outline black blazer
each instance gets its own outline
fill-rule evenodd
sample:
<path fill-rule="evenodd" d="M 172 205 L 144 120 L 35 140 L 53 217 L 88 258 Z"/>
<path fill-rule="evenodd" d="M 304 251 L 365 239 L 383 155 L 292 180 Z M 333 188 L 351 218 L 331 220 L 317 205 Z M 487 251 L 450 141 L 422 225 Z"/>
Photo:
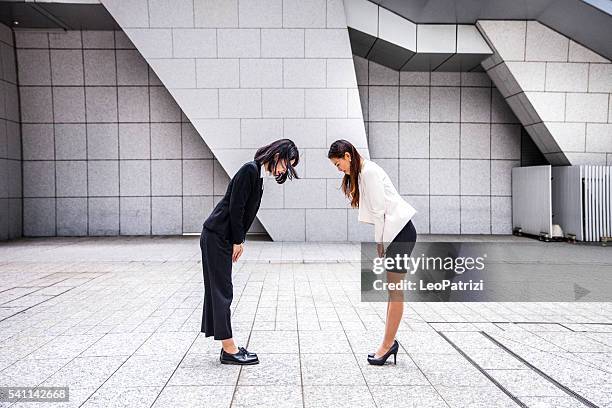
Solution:
<path fill-rule="evenodd" d="M 234 244 L 240 244 L 244 242 L 246 234 L 253 222 L 260 205 L 263 192 L 263 178 L 260 177 L 261 165 L 254 160 L 244 164 L 237 172 L 231 180 L 223 198 L 217 205 L 204 223 L 204 227 L 210 230 L 217 232 Z"/>

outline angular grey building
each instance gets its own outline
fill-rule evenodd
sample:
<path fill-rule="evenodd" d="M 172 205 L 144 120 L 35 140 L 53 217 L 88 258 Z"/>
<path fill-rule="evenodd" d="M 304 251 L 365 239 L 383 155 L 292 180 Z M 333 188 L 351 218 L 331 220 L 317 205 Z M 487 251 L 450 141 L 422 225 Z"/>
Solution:
<path fill-rule="evenodd" d="M 386 170 L 401 195 L 419 211 L 413 220 L 420 233 L 469 234 L 507 234 L 511 232 L 511 168 L 536 164 L 611 164 L 612 155 L 612 18 L 609 3 L 598 1 L 533 1 L 528 5 L 498 1 L 467 2 L 450 0 L 432 2 L 343 0 L 92 0 L 86 1 L 0 1 L 1 101 L 0 112 L 0 238 L 113 235 L 169 235 L 200 232 L 202 222 L 225 191 L 229 178 L 261 145 L 281 137 L 293 138 L 304 157 L 297 169 L 302 178 L 279 186 L 268 182 L 254 231 L 279 241 L 355 241 L 372 239 L 371 227 L 357 224 L 357 215 L 339 191 L 339 174 L 325 156 L 330 143 L 339 138 L 348 139 Z"/>

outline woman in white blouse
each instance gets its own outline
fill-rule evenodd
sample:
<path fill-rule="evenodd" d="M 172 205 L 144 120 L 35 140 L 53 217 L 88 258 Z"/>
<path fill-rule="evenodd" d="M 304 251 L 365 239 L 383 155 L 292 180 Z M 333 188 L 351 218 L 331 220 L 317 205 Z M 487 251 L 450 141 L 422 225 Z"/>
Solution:
<path fill-rule="evenodd" d="M 338 170 L 345 174 L 342 180 L 342 190 L 351 202 L 352 208 L 359 208 L 358 221 L 367 223 L 374 224 L 378 256 L 394 257 L 398 254 L 410 256 L 417 238 L 417 234 L 411 219 L 417 211 L 400 196 L 385 171 L 375 163 L 361 156 L 353 145 L 345 140 L 336 140 L 330 147 L 328 157 Z M 404 305 L 403 293 L 398 290 L 389 292 L 384 338 L 376 351 L 368 355 L 368 363 L 376 365 L 383 365 L 389 356 L 393 354 L 395 362 L 399 344 L 395 338 L 403 313 Z M 387 282 L 400 282 L 403 270 L 387 271 Z M 385 243 L 390 244 L 385 252 Z"/>

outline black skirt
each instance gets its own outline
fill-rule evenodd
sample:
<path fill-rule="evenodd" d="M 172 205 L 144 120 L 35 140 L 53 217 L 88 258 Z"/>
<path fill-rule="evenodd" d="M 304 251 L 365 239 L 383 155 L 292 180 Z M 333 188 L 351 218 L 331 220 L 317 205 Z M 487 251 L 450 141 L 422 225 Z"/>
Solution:
<path fill-rule="evenodd" d="M 417 232 L 411 220 L 410 219 L 389 245 L 385 252 L 385 257 L 389 257 L 394 258 L 398 255 L 403 258 L 405 256 L 410 257 L 413 249 L 417 240 Z M 390 272 L 406 273 L 407 271 L 402 268 L 393 268 L 387 270 Z"/>

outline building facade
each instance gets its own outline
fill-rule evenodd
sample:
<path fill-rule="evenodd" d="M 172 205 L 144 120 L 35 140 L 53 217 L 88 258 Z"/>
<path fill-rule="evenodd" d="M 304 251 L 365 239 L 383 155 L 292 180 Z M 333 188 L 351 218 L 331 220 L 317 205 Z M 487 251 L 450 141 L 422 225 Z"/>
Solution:
<path fill-rule="evenodd" d="M 418 210 L 414 220 L 418 233 L 447 234 L 507 234 L 511 232 L 511 167 L 538 164 L 609 164 L 612 159 L 612 66 L 607 43 L 585 30 L 577 32 L 550 19 L 511 15 L 507 10 L 470 11 L 460 18 L 425 9 L 361 0 L 104 0 L 8 5 L 0 28 L 2 103 L 0 110 L 0 239 L 47 236 L 170 235 L 199 232 L 206 216 L 224 193 L 230 176 L 261 146 L 282 136 L 293 139 L 300 149 L 299 179 L 280 185 L 267 182 L 260 212 L 252 231 L 279 241 L 371 241 L 374 228 L 357 222 L 357 214 L 339 191 L 340 175 L 326 157 L 330 143 L 339 138 L 351 140 L 363 154 L 384 167 L 401 195 Z M 28 7 L 41 7 L 56 20 L 43 22 L 27 16 Z M 81 17 L 76 23 L 66 3 L 78 9 Z"/>

